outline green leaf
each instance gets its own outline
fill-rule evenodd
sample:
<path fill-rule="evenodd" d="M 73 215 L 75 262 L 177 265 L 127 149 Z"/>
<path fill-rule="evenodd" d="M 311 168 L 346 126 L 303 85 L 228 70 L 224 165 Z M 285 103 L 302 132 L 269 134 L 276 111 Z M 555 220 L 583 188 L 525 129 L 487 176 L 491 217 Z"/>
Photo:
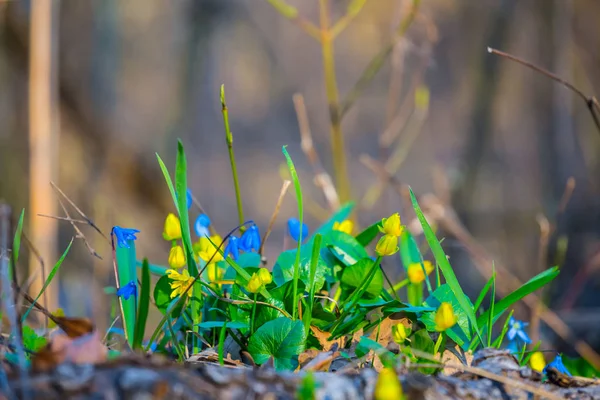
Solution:
<path fill-rule="evenodd" d="M 415 211 L 416 215 L 420 222 L 426 239 L 434 255 L 435 259 L 445 278 L 447 284 L 453 293 L 462 311 L 466 314 L 471 325 L 471 329 L 475 331 L 478 337 L 481 338 L 479 327 L 472 304 L 463 291 L 449 262 L 439 241 L 436 237 L 425 217 L 420 207 L 412 190 L 409 188 L 412 204 Z"/>
<path fill-rule="evenodd" d="M 404 229 L 400 238 L 400 245 L 399 243 L 401 260 L 406 271 L 410 265 L 414 263 L 420 263 L 422 258 L 420 250 L 412 234 L 406 229 Z"/>
<path fill-rule="evenodd" d="M 495 278 L 494 274 L 487 282 L 486 284 L 481 291 L 476 301 L 474 306 L 474 310 L 477 311 L 480 307 L 492 284 Z"/>
<path fill-rule="evenodd" d="M 330 218 L 317 229 L 313 233 L 310 237 L 308 241 L 312 240 L 316 234 L 320 234 L 324 236 L 328 233 L 333 231 L 333 226 L 336 222 L 340 223 L 347 219 L 350 215 L 353 209 L 355 204 L 353 202 L 349 202 L 340 207 Z"/>
<path fill-rule="evenodd" d="M 411 339 L 411 348 L 416 349 L 429 354 L 434 354 L 435 345 L 428 332 L 424 328 L 414 333 Z M 426 374 L 432 374 L 437 370 L 434 368 L 421 367 L 423 368 L 419 368 L 419 372 Z M 416 363 L 422 363 L 431 364 L 432 361 L 424 358 L 416 357 Z"/>
<path fill-rule="evenodd" d="M 382 227 L 381 221 L 373 224 L 364 230 L 355 237 L 356 240 L 361 246 L 366 247 L 375 239 L 380 232 L 378 228 Z"/>
<path fill-rule="evenodd" d="M 38 335 L 31 327 L 25 325 L 22 327 L 23 345 L 26 349 L 31 351 L 36 352 L 43 348 L 47 344 L 47 340 L 43 337 Z"/>
<path fill-rule="evenodd" d="M 299 222 L 299 226 L 302 227 L 303 223 L 303 200 L 301 187 L 295 166 L 289 154 L 286 149 L 286 146 L 282 146 L 282 151 L 286 159 L 289 170 L 294 184 L 298 208 Z M 300 276 L 300 258 L 301 244 L 302 240 L 298 240 L 297 245 L 297 251 L 293 271 L 293 283 L 294 287 L 297 287 Z M 293 319 L 296 319 L 297 311 L 297 302 L 294 298 L 293 305 L 293 310 L 292 315 Z"/>
<path fill-rule="evenodd" d="M 170 305 L 173 301 L 177 301 L 177 298 L 173 299 L 169 298 L 172 292 L 170 285 L 170 280 L 167 275 L 163 275 L 157 282 L 154 289 L 154 297 L 156 306 L 161 313 L 165 314 Z M 175 319 L 181 314 L 182 306 L 178 306 L 171 314 Z"/>
<path fill-rule="evenodd" d="M 249 325 L 246 323 L 235 321 L 205 321 L 197 324 L 200 328 L 207 329 L 218 328 L 222 328 L 226 325 L 227 328 L 234 329 L 248 329 Z"/>
<path fill-rule="evenodd" d="M 281 312 L 274 308 L 262 305 L 257 305 L 256 318 L 254 324 L 254 328 L 256 329 L 264 324 L 269 321 L 274 320 L 280 317 L 286 317 Z M 265 302 L 275 306 L 281 309 L 285 310 L 285 303 L 282 301 L 273 297 L 269 299 L 265 299 Z"/>
<path fill-rule="evenodd" d="M 345 232 L 337 231 L 332 231 L 324 236 L 324 243 L 339 260 L 346 266 L 354 264 L 360 259 L 369 257 L 368 254 L 362 245 L 353 237 Z"/>
<path fill-rule="evenodd" d="M 117 245 L 115 250 L 119 284 L 119 288 L 126 286 L 129 282 L 133 281 L 137 282 L 136 253 L 136 246 L 133 240 L 128 241 L 129 248 L 123 247 Z M 121 297 L 118 300 L 122 303 L 123 319 L 123 324 L 126 338 L 130 347 L 132 347 L 134 338 L 137 307 L 135 296 L 131 296 L 128 300 Z"/>
<path fill-rule="evenodd" d="M 179 216 L 181 228 L 182 238 L 186 254 L 186 260 L 190 276 L 195 277 L 198 273 L 192 246 L 192 243 L 190 231 L 189 216 L 187 206 L 187 178 L 186 173 L 187 167 L 187 163 L 183 145 L 179 139 L 178 144 L 178 150 L 176 162 L 175 184 L 176 194 L 176 204 Z"/>
<path fill-rule="evenodd" d="M 537 275 L 524 284 L 519 288 L 494 304 L 493 322 L 495 323 L 500 316 L 509 308 L 518 301 L 549 283 L 557 277 L 559 273 L 558 267 L 553 267 Z M 477 319 L 478 326 L 481 327 L 488 322 L 489 309 Z"/>
<path fill-rule="evenodd" d="M 425 301 L 423 304 L 436 310 L 438 309 L 442 302 L 446 302 L 450 303 L 457 317 L 457 324 L 446 331 L 449 337 L 453 340 L 460 346 L 462 346 L 471 340 L 471 329 L 470 331 L 468 316 L 460 306 L 458 301 L 448 284 L 443 284 L 436 289 Z M 435 311 L 423 313 L 419 319 L 419 320 L 424 323 L 428 331 L 435 331 Z M 469 305 L 471 301 L 467 299 Z"/>
<path fill-rule="evenodd" d="M 153 264 L 148 264 L 150 273 L 156 275 L 161 276 L 165 275 L 166 271 L 171 268 Z M 139 260 L 136 261 L 136 266 L 141 269 L 143 266 L 143 262 Z"/>
<path fill-rule="evenodd" d="M 395 364 L 395 357 L 393 353 L 379 343 L 367 337 L 363 336 L 360 340 L 356 348 L 356 354 L 358 357 L 362 357 L 368 353 L 371 349 L 379 357 L 382 363 L 385 367 L 392 368 Z"/>
<path fill-rule="evenodd" d="M 248 350 L 256 363 L 261 364 L 267 362 L 270 357 L 274 357 L 274 365 L 276 370 L 294 370 L 298 365 L 298 355 L 303 352 L 305 348 L 306 334 L 301 321 L 293 321 L 289 318 L 281 317 L 266 323 L 256 330 L 254 334 L 249 341 Z"/>
<path fill-rule="evenodd" d="M 562 357 L 563 363 L 567 369 L 573 376 L 591 378 L 595 378 L 600 377 L 600 370 L 596 369 L 593 365 L 583 358 L 573 358 L 563 355 Z"/>
<path fill-rule="evenodd" d="M 13 241 L 12 254 L 13 261 L 13 265 L 16 267 L 17 262 L 19 257 L 21 240 L 23 227 L 25 208 L 21 212 L 15 233 Z M 13 274 L 11 270 L 9 270 L 9 274 Z M 12 275 L 9 275 L 11 279 L 12 279 Z"/>
<path fill-rule="evenodd" d="M 133 346 L 134 349 L 141 349 L 146 327 L 146 324 L 149 311 L 151 277 L 148 261 L 146 258 L 143 260 L 142 273 L 141 289 L 140 293 L 137 318 L 135 328 Z"/>
<path fill-rule="evenodd" d="M 322 234 L 317 234 L 313 242 L 313 245 L 309 267 L 309 282 L 314 283 L 316 278 L 316 274 L 320 257 L 322 238 Z M 304 322 L 304 327 L 306 332 L 310 331 L 310 327 L 312 316 L 312 312 L 314 301 L 316 289 L 316 284 L 311 284 L 309 291 L 309 296 L 307 300 L 307 309 L 303 316 Z M 327 268 L 326 264 L 322 260 L 322 264 L 325 265 L 325 269 Z"/>
<path fill-rule="evenodd" d="M 369 271 L 373 265 L 373 260 L 369 258 L 362 258 L 356 263 L 345 268 L 342 274 L 341 281 L 342 284 L 354 288 L 358 288 L 364 280 Z M 383 288 L 383 275 L 380 268 L 378 269 L 374 277 L 369 285 L 366 289 L 366 293 L 367 293 L 374 297 L 378 297 L 380 295 Z"/>
<path fill-rule="evenodd" d="M 329 269 L 327 265 L 319 255 L 316 266 L 315 277 L 311 284 L 310 276 L 311 254 L 303 250 L 306 248 L 302 248 L 299 264 L 299 280 L 302 281 L 309 290 L 311 286 L 314 287 L 315 292 L 321 289 L 325 282 L 325 278 L 329 271 Z M 293 281 L 294 277 L 294 268 L 297 250 L 289 250 L 281 253 L 276 262 L 273 268 L 273 279 L 276 284 L 280 286 L 289 281 Z"/>
<path fill-rule="evenodd" d="M 35 302 L 37 302 L 51 282 L 58 271 L 70 249 L 73 242 L 72 238 L 68 246 L 61 256 L 52 269 L 39 293 L 35 298 Z M 24 315 L 23 314 L 22 321 L 24 322 L 33 307 L 33 302 L 29 307 Z"/>

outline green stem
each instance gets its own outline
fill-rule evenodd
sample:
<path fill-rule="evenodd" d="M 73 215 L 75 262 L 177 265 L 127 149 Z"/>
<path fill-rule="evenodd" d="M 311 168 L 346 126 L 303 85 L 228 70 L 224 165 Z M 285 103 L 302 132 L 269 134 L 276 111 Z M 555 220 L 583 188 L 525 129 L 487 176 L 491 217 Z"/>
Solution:
<path fill-rule="evenodd" d="M 440 332 L 440 333 L 437 340 L 435 344 L 433 355 L 437 354 L 441 345 L 442 341 L 443 341 L 443 337 L 444 333 L 442 332 Z"/>
<path fill-rule="evenodd" d="M 254 293 L 253 300 L 254 300 L 253 305 L 250 323 L 250 335 L 253 335 L 254 333 L 254 324 L 256 309 L 257 293 Z"/>
<path fill-rule="evenodd" d="M 389 278 L 383 269 L 383 268 L 381 269 L 383 274 L 392 292 L 392 295 L 397 299 L 395 300 L 401 301 L 398 294 L 397 294 L 395 289 L 394 291 L 394 286 Z"/>
<path fill-rule="evenodd" d="M 328 0 L 319 0 L 320 10 L 321 38 L 321 43 L 326 94 L 329 109 L 331 124 L 330 132 L 331 136 L 332 156 L 334 171 L 334 175 L 341 204 L 350 201 L 350 185 L 347 171 L 344 139 L 341 127 L 341 117 L 338 88 L 336 78 L 335 63 L 333 47 L 333 37 L 329 27 L 329 9 Z"/>
<path fill-rule="evenodd" d="M 368 273 L 366 278 L 360 286 L 351 294 L 349 298 L 349 302 L 343 306 L 343 310 L 341 316 L 337 320 L 329 331 L 332 332 L 343 322 L 345 318 L 368 287 L 373 279 L 376 273 L 382 258 L 381 256 L 378 256 Z"/>
<path fill-rule="evenodd" d="M 404 287 L 410 283 L 409 279 L 408 278 L 399 282 L 395 285 L 393 286 L 393 290 L 396 291 Z"/>
<path fill-rule="evenodd" d="M 235 191 L 239 223 L 243 227 L 239 230 L 244 230 L 243 224 L 245 220 L 244 219 L 241 195 L 239 185 L 237 169 L 234 155 L 233 144 L 233 138 L 229 123 L 228 114 L 228 110 L 225 99 L 224 85 L 221 85 L 220 94 L 225 131 L 226 135 L 226 139 L 232 172 Z"/>

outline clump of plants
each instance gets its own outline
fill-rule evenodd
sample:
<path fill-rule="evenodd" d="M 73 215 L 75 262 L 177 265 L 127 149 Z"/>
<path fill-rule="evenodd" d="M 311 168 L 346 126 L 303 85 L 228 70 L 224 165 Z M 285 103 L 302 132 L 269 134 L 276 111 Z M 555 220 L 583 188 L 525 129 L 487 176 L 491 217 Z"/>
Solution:
<path fill-rule="evenodd" d="M 104 343 L 110 344 L 110 356 L 115 357 L 129 351 L 163 354 L 182 362 L 209 349 L 217 353 L 220 365 L 245 354 L 244 362 L 256 365 L 271 363 L 276 370 L 298 370 L 308 353 L 333 351 L 357 366 L 378 366 L 382 372 L 377 390 L 402 391 L 393 369 L 399 363 L 425 364 L 419 371 L 433 375 L 443 369 L 441 359 L 446 351 L 463 354 L 487 347 L 511 349 L 521 364 L 543 372 L 547 366 L 538 342 L 533 347 L 524 323 L 513 318 L 511 308 L 516 302 L 554 280 L 560 272 L 554 267 L 536 275 L 518 289 L 496 302 L 495 273 L 473 302 L 464 292 L 434 230 L 426 219 L 412 190 L 410 196 L 414 212 L 422 228 L 422 234 L 415 236 L 406 228 L 399 213 L 393 213 L 359 230 L 353 220 L 353 203 L 344 204 L 317 228 L 305 224 L 301 182 L 285 146 L 281 149 L 295 189 L 297 215 L 287 216 L 287 241 L 296 244 L 271 262 L 262 256 L 265 240 L 284 240 L 269 237 L 271 226 L 278 214 L 276 210 L 269 227 L 262 226 L 244 218 L 227 111 L 222 93 L 223 114 L 236 194 L 240 224 L 226 232 L 217 230 L 188 187 L 188 175 L 184 145 L 179 141 L 174 176 L 158 154 L 158 161 L 173 202 L 173 210 L 165 218 L 162 236 L 171 246 L 163 260 L 140 260 L 136 251 L 136 240 L 143 239 L 143 233 L 133 227 L 114 226 L 111 231 L 116 286 L 106 290 L 114 301 L 113 318 L 120 321 L 106 332 Z M 46 334 L 23 324 L 22 337 L 24 359 L 49 346 Z M 398 256 L 404 270 L 403 279 L 394 283 L 381 266 L 382 259 Z M 36 303 L 57 272 L 70 248 L 70 244 L 49 275 L 44 286 L 21 319 L 24 324 L 32 307 L 43 308 Z M 69 336 L 75 320 L 45 312 L 51 320 Z M 23 216 L 22 213 L 14 242 L 13 263 L 17 262 Z M 148 326 L 148 314 L 159 311 L 163 318 L 154 326 Z M 558 354 L 550 366 L 569 375 Z M 17 350 L 7 352 L 7 358 L 15 363 L 21 362 Z M 238 346 L 237 355 L 227 351 L 233 342 Z M 494 335 L 494 325 L 502 326 Z"/>

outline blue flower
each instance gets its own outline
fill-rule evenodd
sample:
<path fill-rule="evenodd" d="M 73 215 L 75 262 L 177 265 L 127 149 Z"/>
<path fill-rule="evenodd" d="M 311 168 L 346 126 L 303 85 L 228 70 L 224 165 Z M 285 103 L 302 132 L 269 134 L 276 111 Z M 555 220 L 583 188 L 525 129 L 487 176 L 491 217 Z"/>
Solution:
<path fill-rule="evenodd" d="M 118 246 L 122 248 L 130 248 L 128 241 L 130 240 L 134 241 L 138 238 L 135 235 L 140 232 L 139 230 L 127 228 L 122 228 L 118 226 L 113 226 L 113 232 L 117 239 Z"/>
<path fill-rule="evenodd" d="M 295 218 L 290 218 L 288 221 L 288 230 L 291 237 L 296 241 L 298 241 L 301 235 L 301 241 L 303 241 L 308 235 L 309 232 L 308 227 L 304 222 L 300 227 L 300 221 Z"/>
<path fill-rule="evenodd" d="M 525 327 L 529 325 L 529 324 L 515 319 L 511 316 L 509 323 L 510 328 L 507 333 L 508 340 L 512 341 L 516 338 L 527 344 L 531 343 L 531 340 L 528 335 L 523 329 Z"/>
<path fill-rule="evenodd" d="M 233 235 L 229 237 L 228 243 L 225 249 L 224 254 L 224 258 L 226 258 L 230 253 L 233 260 L 237 260 L 239 256 L 239 242 L 238 244 L 239 238 Z"/>
<path fill-rule="evenodd" d="M 552 368 L 556 369 L 559 373 L 564 374 L 569 376 L 573 376 L 572 375 L 563 364 L 562 358 L 560 354 L 557 354 L 553 361 L 546 366 L 543 370 L 543 373 L 546 374 L 548 368 Z"/>
<path fill-rule="evenodd" d="M 240 242 L 239 248 L 246 252 L 254 251 L 258 251 L 260 248 L 261 240 L 259 230 L 256 225 L 253 225 L 245 231 L 241 237 Z"/>
<path fill-rule="evenodd" d="M 193 202 L 192 196 L 192 193 L 190 189 L 188 188 L 186 193 L 187 207 L 188 211 L 191 207 Z"/>
<path fill-rule="evenodd" d="M 117 296 L 121 297 L 127 300 L 132 296 L 137 297 L 137 283 L 133 280 L 128 283 L 120 288 L 116 291 Z"/>
<path fill-rule="evenodd" d="M 210 227 L 211 222 L 210 218 L 205 214 L 200 214 L 197 218 L 194 226 L 195 228 L 196 233 L 198 237 L 209 236 L 210 236 L 209 225 Z"/>

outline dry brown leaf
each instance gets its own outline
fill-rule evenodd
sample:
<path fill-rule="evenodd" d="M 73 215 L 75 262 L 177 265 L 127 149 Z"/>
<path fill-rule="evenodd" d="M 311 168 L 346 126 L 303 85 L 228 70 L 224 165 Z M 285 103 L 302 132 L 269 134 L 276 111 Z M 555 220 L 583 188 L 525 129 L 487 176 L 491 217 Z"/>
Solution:
<path fill-rule="evenodd" d="M 102 342 L 98 332 L 95 331 L 76 338 L 72 338 L 67 335 L 61 333 L 53 336 L 47 346 L 34 355 L 32 359 L 32 367 L 34 371 L 46 371 L 54 368 L 58 365 L 64 362 L 71 362 L 77 364 L 94 364 L 106 361 L 107 357 L 107 348 Z"/>
<path fill-rule="evenodd" d="M 410 328 L 412 325 L 411 321 L 408 318 L 392 319 L 391 316 L 384 319 L 379 325 L 374 327 L 369 336 L 369 338 L 375 341 L 378 341 L 382 346 L 386 347 L 393 340 L 392 331 L 392 327 L 400 323 L 402 323 L 406 328 Z"/>
<path fill-rule="evenodd" d="M 306 371 L 315 371 L 328 372 L 332 362 L 335 358 L 339 356 L 339 352 L 328 351 L 326 352 L 321 352 L 316 355 L 313 359 L 302 367 L 301 370 Z"/>
<path fill-rule="evenodd" d="M 299 366 L 302 367 L 307 364 L 316 357 L 318 356 L 319 352 L 319 351 L 313 348 L 311 348 L 301 353 L 298 357 Z"/>
<path fill-rule="evenodd" d="M 327 340 L 332 335 L 328 332 L 325 332 L 314 326 L 309 327 L 321 345 L 323 351 L 330 351 L 334 344 L 338 343 L 338 348 L 343 348 L 345 343 L 344 336 L 332 341 Z"/>
<path fill-rule="evenodd" d="M 73 338 L 77 338 L 84 335 L 92 333 L 94 330 L 94 326 L 90 320 L 86 318 L 59 317 L 58 317 L 54 317 L 54 321 L 65 333 L 68 337 Z"/>

